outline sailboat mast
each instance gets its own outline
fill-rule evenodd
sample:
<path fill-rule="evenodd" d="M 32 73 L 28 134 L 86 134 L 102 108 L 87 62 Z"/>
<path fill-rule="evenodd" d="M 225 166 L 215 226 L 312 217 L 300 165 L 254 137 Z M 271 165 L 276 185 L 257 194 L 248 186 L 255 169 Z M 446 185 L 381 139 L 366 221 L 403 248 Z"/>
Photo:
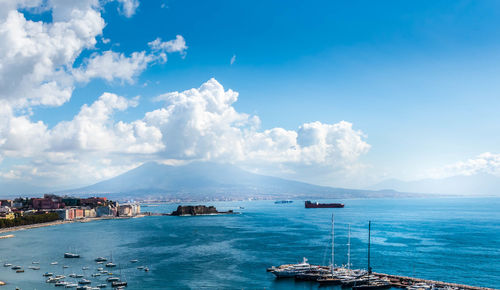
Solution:
<path fill-rule="evenodd" d="M 371 235 L 371 221 L 369 221 L 369 227 L 368 244 L 368 273 L 371 274 L 372 272 L 372 270 L 370 264 L 370 251 Z"/>
<path fill-rule="evenodd" d="M 348 226 L 348 245 L 347 243 L 348 249 L 348 255 L 347 253 L 348 257 L 347 266 L 348 270 L 350 270 L 350 223 Z"/>
<path fill-rule="evenodd" d="M 332 263 L 331 270 L 333 276 L 334 270 L 334 264 L 335 266 L 334 259 L 334 216 L 332 213 L 332 230 L 331 228 L 332 233 L 332 237 L 331 252 L 331 261 Z"/>

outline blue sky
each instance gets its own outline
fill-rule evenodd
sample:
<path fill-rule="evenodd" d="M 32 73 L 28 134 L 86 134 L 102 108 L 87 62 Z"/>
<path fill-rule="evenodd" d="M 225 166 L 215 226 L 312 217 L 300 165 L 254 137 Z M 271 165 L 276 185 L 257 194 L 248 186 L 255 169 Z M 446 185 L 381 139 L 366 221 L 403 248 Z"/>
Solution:
<path fill-rule="evenodd" d="M 91 9 L 99 11 L 106 25 L 95 33 L 96 44 L 91 48 L 84 48 L 70 64 L 74 68 L 79 67 L 95 55 L 109 50 L 130 57 L 133 52 L 149 51 L 148 44 L 158 37 L 165 42 L 181 34 L 187 46 L 185 50 L 169 53 L 166 62 L 152 61 L 129 81 L 117 77 L 109 81 L 100 76 L 76 82 L 70 99 L 58 105 L 13 106 L 14 116 L 28 115 L 32 123 L 43 122 L 49 131 L 62 121 L 71 121 L 84 104 L 92 105 L 106 91 L 128 99 L 140 96 L 140 103 L 112 113 L 113 121 L 131 122 L 144 118 L 146 113 L 159 109 L 164 104 L 154 100 L 160 94 L 197 88 L 213 77 L 225 88 L 239 92 L 238 100 L 231 105 L 237 112 L 258 116 L 260 123 L 259 132 L 276 128 L 297 132 L 303 124 L 319 121 L 323 124 L 336 124 L 342 121 L 348 121 L 370 148 L 358 152 L 354 159 L 339 160 L 327 155 L 317 166 L 329 171 L 339 172 L 338 164 L 355 163 L 363 172 L 349 172 L 350 181 L 343 184 L 344 172 L 335 178 L 328 174 L 304 180 L 329 185 L 368 185 L 387 178 L 416 179 L 428 176 L 430 171 L 469 161 L 486 152 L 497 153 L 500 143 L 500 105 L 498 76 L 500 71 L 500 4 L 496 1 L 307 1 L 129 1 L 138 5 L 129 16 L 119 2 L 94 4 Z M 284 165 L 290 177 L 305 176 L 298 167 L 306 169 L 315 162 L 280 160 L 277 165 L 258 167 L 259 161 L 245 156 L 234 161 L 249 169 L 276 174 Z M 30 164 L 38 155 L 5 153 L 0 168 L 7 172 L 15 169 L 16 164 Z M 45 12 L 24 7 L 25 18 L 35 21 L 52 22 L 52 2 L 45 2 Z M 191 160 L 178 155 L 162 155 L 159 150 L 147 158 L 131 158 L 128 167 L 122 162 L 113 173 L 161 155 L 166 159 Z"/>

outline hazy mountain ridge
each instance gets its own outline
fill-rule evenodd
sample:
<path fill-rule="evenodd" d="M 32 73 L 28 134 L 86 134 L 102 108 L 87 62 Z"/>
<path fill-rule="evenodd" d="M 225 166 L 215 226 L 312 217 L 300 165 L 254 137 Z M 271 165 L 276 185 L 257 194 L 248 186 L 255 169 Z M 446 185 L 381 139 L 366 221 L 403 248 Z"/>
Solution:
<path fill-rule="evenodd" d="M 341 198 L 364 197 L 396 197 L 417 196 L 418 194 L 399 193 L 392 190 L 384 190 L 380 191 L 337 188 L 316 185 L 274 177 L 251 173 L 232 165 L 207 162 L 196 162 L 181 166 L 172 166 L 149 162 L 116 177 L 85 187 L 69 191 L 66 193 L 78 194 L 101 193 L 122 198 L 150 198 L 161 197 L 171 199 L 187 199 L 198 200 L 256 198 L 261 199 L 284 198 Z"/>
<path fill-rule="evenodd" d="M 399 191 L 410 192 L 433 193 L 459 195 L 477 195 L 500 196 L 500 177 L 493 175 L 484 173 L 468 176 L 461 175 L 440 179 L 425 179 L 414 181 L 405 181 L 394 179 L 386 180 L 371 187 L 369 189 L 380 190 L 390 188 Z"/>

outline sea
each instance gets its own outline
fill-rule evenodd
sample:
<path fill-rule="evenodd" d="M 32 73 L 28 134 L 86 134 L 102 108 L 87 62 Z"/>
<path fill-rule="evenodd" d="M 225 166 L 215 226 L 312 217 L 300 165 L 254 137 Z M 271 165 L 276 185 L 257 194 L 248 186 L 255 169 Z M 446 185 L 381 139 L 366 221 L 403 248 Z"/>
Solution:
<path fill-rule="evenodd" d="M 72 223 L 13 232 L 14 238 L 0 240 L 0 280 L 9 283 L 2 289 L 58 289 L 52 284 L 45 283 L 44 271 L 67 275 L 71 273 L 83 274 L 91 279 L 93 286 L 103 282 L 106 277 L 90 277 L 100 265 L 93 261 L 96 257 L 105 256 L 119 266 L 111 270 L 128 282 L 128 289 L 313 289 L 320 287 L 314 282 L 296 282 L 292 279 L 277 279 L 265 269 L 273 265 L 301 262 L 304 256 L 312 264 L 328 265 L 330 261 L 332 213 L 334 217 L 335 265 L 347 264 L 348 226 L 351 230 L 351 263 L 353 268 L 367 268 L 368 224 L 371 220 L 371 264 L 373 271 L 494 288 L 500 288 L 500 198 L 420 198 L 416 199 L 359 199 L 325 200 L 320 202 L 343 202 L 346 208 L 324 209 L 305 209 L 303 200 L 296 200 L 292 203 L 276 204 L 272 201 L 203 202 L 203 204 L 216 206 L 219 211 L 233 210 L 239 214 L 189 217 L 155 216 L 118 220 L 104 220 L 85 223 Z M 142 211 L 164 213 L 173 211 L 179 204 L 142 206 Z M 25 269 L 25 273 L 16 273 L 8 267 L 3 267 L 4 262 L 19 265 Z M 81 254 L 80 259 L 64 259 L 63 254 L 68 251 Z M 40 270 L 29 269 L 33 261 L 39 262 Z M 149 272 L 136 268 L 147 265 Z M 136 259 L 137 263 L 129 262 Z"/>

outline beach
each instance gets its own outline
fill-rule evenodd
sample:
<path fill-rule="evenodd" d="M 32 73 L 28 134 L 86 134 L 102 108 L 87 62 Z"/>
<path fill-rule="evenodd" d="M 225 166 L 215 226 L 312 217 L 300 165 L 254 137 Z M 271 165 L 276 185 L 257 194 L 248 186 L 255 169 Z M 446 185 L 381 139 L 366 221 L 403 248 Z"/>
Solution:
<path fill-rule="evenodd" d="M 59 220 L 51 222 L 42 223 L 27 225 L 17 226 L 8 228 L 4 228 L 0 229 L 0 234 L 5 233 L 29 229 L 58 225 L 79 222 L 83 222 L 83 223 L 95 221 L 99 220 L 118 219 L 128 219 L 132 217 L 97 217 L 95 218 L 87 218 L 76 220 Z"/>

